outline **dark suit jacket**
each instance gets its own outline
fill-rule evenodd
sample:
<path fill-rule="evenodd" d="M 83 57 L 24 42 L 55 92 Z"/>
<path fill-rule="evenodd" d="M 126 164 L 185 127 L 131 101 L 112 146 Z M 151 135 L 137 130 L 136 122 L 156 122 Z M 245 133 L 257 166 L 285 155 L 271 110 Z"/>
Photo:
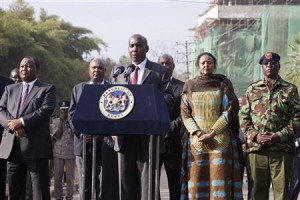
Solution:
<path fill-rule="evenodd" d="M 86 81 L 88 82 L 82 82 L 74 86 L 72 93 L 70 105 L 69 112 L 69 116 L 71 128 L 72 128 L 75 134 L 75 135 L 79 135 L 83 133 L 77 133 L 72 123 L 73 116 L 75 111 L 81 95 L 83 91 L 85 85 L 89 84 L 90 81 Z M 74 154 L 77 156 L 82 156 L 82 144 L 83 146 L 82 138 L 74 137 Z M 101 150 L 101 149 L 98 144 L 97 147 L 97 155 Z M 105 81 L 104 84 L 109 84 L 109 83 Z"/>
<path fill-rule="evenodd" d="M 4 91 L 5 86 L 11 84 L 12 84 L 15 82 L 11 79 L 0 75 L 0 99 Z"/>
<path fill-rule="evenodd" d="M 165 76 L 166 70 L 163 66 L 157 63 L 147 60 L 145 67 L 145 70 L 142 79 L 141 83 L 144 84 L 151 84 L 157 87 L 161 92 L 165 92 L 165 99 L 168 105 L 169 109 L 173 106 L 173 96 L 170 92 L 166 91 L 166 87 L 168 82 L 168 77 Z M 114 150 L 119 151 L 121 150 L 124 139 L 124 137 L 122 136 L 118 136 L 117 142 L 115 142 Z M 144 147 L 145 152 L 144 153 L 148 154 L 149 138 L 150 137 L 143 137 L 139 139 L 141 139 L 141 143 L 145 148 Z"/>
<path fill-rule="evenodd" d="M 168 87 L 172 92 L 174 96 L 174 104 L 173 108 L 170 112 L 170 119 L 171 121 L 170 128 L 166 136 L 165 142 L 166 144 L 166 152 L 168 153 L 172 153 L 181 154 L 182 150 L 181 140 L 182 132 L 182 121 L 180 115 L 180 111 L 181 95 L 184 83 L 178 79 L 172 78 L 169 84 L 168 83 Z"/>
<path fill-rule="evenodd" d="M 20 138 L 20 147 L 23 158 L 52 158 L 52 147 L 49 126 L 49 121 L 55 107 L 56 101 L 55 91 L 56 91 L 54 86 L 49 84 L 40 82 L 37 80 L 34 84 L 25 102 L 24 109 L 20 115 L 23 119 L 25 124 L 26 137 Z M 8 85 L 5 89 L 4 93 L 0 102 L 0 107 L 2 108 L 0 112 L 0 123 L 4 127 L 3 138 L 3 142 L 8 135 L 11 134 L 7 128 L 8 120 L 16 119 L 19 105 L 21 99 L 22 87 L 22 83 L 15 83 L 17 84 Z M 14 149 L 14 147 L 11 152 L 6 152 L 11 155 Z M 14 159 L 19 159 L 17 158 L 11 158 Z M 15 147 L 15 141 L 14 144 Z"/>
<path fill-rule="evenodd" d="M 11 84 L 15 83 L 14 82 L 12 79 L 2 76 L 0 76 L 0 100 L 1 98 L 1 97 L 4 91 L 5 86 Z M 0 126 L 0 142 L 2 137 L 3 128 L 4 127 Z"/>

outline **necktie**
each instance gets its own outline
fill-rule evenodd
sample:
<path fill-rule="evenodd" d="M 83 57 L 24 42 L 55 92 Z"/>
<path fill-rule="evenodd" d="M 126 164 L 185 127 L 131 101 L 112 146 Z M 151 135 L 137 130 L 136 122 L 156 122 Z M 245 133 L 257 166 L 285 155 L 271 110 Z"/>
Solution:
<path fill-rule="evenodd" d="M 140 69 L 137 65 L 133 73 L 132 79 L 130 80 L 131 84 L 137 84 L 138 82 L 138 70 Z"/>
<path fill-rule="evenodd" d="M 20 115 L 24 108 L 25 101 L 28 95 L 29 91 L 29 84 L 25 84 L 24 88 L 23 88 L 21 100 L 18 112 L 18 116 Z"/>

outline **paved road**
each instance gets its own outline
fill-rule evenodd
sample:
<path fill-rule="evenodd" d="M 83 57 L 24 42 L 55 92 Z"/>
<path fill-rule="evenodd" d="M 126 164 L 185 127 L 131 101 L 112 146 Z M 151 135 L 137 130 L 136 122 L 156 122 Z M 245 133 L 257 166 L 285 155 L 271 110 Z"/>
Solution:
<path fill-rule="evenodd" d="M 161 192 L 161 200 L 169 200 L 169 193 L 168 189 L 167 180 L 164 168 L 162 168 L 161 179 L 161 186 L 160 184 Z M 243 188 L 243 195 L 245 200 L 247 200 L 247 179 L 245 175 L 244 179 Z M 78 191 L 78 187 L 76 186 L 75 185 L 74 200 L 80 200 L 79 192 Z M 52 194 L 54 189 L 53 184 L 53 178 L 51 181 L 51 185 L 50 190 Z M 270 199 L 274 199 L 272 190 L 271 187 L 269 192 L 270 194 Z M 55 200 L 56 199 L 52 197 L 51 200 Z M 64 194 L 66 188 L 64 186 Z M 298 200 L 300 200 L 300 197 L 298 197 Z M 77 176 L 76 178 L 76 183 L 77 181 Z"/>
<path fill-rule="evenodd" d="M 160 185 L 161 191 L 161 200 L 169 200 L 169 193 L 168 189 L 167 180 L 164 168 L 162 168 L 161 181 Z M 245 200 L 247 200 L 247 192 L 248 194 L 247 187 L 247 179 L 245 175 L 244 179 L 243 188 L 243 195 Z M 74 200 L 80 200 L 79 194 L 77 190 L 74 195 Z M 273 193 L 271 189 L 270 190 L 270 199 L 274 199 L 273 197 Z M 52 192 L 53 190 L 53 184 L 52 182 L 51 190 Z M 52 200 L 55 200 L 53 197 Z M 300 200 L 300 196 L 298 199 Z"/>
<path fill-rule="evenodd" d="M 162 168 L 162 172 L 161 183 L 161 200 L 168 200 L 169 198 L 169 194 L 166 175 L 164 168 Z M 79 187 L 75 186 L 75 190 L 76 190 L 74 193 L 74 200 L 80 200 L 79 191 L 77 190 L 78 188 Z M 51 181 L 51 186 L 50 188 L 52 194 L 54 189 L 53 184 L 54 186 L 53 182 L 53 178 Z M 64 187 L 64 192 L 65 194 L 66 187 Z M 56 199 L 52 197 L 51 200 L 55 200 Z M 77 182 L 77 177 L 74 179 L 76 179 L 75 182 Z"/>

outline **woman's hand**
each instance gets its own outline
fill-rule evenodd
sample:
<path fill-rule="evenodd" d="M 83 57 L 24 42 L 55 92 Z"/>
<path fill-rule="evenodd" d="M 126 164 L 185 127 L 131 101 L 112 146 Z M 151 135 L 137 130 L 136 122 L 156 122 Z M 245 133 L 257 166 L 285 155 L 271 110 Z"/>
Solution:
<path fill-rule="evenodd" d="M 204 134 L 199 130 L 195 132 L 194 135 L 195 135 L 199 138 Z"/>
<path fill-rule="evenodd" d="M 203 143 L 208 149 L 213 150 L 215 148 L 214 139 L 214 138 L 216 134 L 214 130 L 213 131 L 207 134 L 200 135 L 202 136 L 199 139 L 199 141 Z"/>

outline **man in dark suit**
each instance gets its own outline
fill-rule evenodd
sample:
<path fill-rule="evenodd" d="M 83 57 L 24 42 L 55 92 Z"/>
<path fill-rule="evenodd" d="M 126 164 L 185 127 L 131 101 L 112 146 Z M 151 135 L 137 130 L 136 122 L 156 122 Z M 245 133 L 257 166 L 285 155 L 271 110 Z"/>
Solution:
<path fill-rule="evenodd" d="M 184 82 L 177 79 L 172 76 L 175 66 L 174 61 L 172 56 L 168 54 L 164 54 L 158 57 L 158 63 L 162 65 L 167 69 L 167 73 L 170 78 L 169 81 L 168 86 L 171 90 L 174 96 L 174 105 L 170 113 L 171 124 L 168 132 L 165 137 L 165 152 L 160 155 L 160 169 L 163 163 L 164 165 L 168 180 L 168 184 L 169 190 L 170 200 L 176 200 L 180 199 L 180 185 L 181 163 L 182 149 L 181 138 L 183 129 L 180 115 L 180 111 L 181 93 L 183 88 Z"/>
<path fill-rule="evenodd" d="M 108 82 L 104 81 L 104 76 L 106 71 L 106 67 L 104 61 L 98 58 L 94 58 L 90 63 L 89 67 L 89 71 L 90 81 L 80 83 L 74 86 L 72 93 L 69 114 L 72 129 L 77 136 L 83 134 L 77 132 L 72 124 L 72 119 L 81 95 L 85 85 L 90 84 L 108 84 Z M 92 176 L 92 152 L 93 148 L 92 143 L 92 136 L 87 134 L 86 139 L 86 155 L 85 188 L 85 199 L 92 199 L 91 195 L 92 191 Z M 97 135 L 96 138 L 97 143 L 96 148 L 96 153 L 97 157 L 96 162 L 95 188 L 96 192 L 96 199 L 99 199 L 100 197 L 101 161 L 101 149 L 103 140 L 102 136 Z M 82 137 L 78 138 L 79 137 L 74 137 L 74 151 L 76 158 L 76 163 L 78 171 L 80 186 L 82 186 L 82 178 L 81 180 L 82 172 L 82 163 L 83 159 L 82 155 L 83 151 L 83 141 Z M 82 194 L 83 188 L 80 188 L 81 196 Z"/>
<path fill-rule="evenodd" d="M 7 171 L 6 164 L 6 160 L 0 158 L 0 199 L 5 199 L 6 187 L 6 169 Z M 4 91 L 4 87 L 7 85 L 15 83 L 14 82 L 14 81 L 6 77 L 2 76 L 0 76 L 0 100 Z M 0 128 L 0 143 L 1 141 L 3 131 L 3 127 L 1 125 Z"/>
<path fill-rule="evenodd" d="M 10 85 L 6 87 L 0 102 L 0 122 L 4 129 L 2 141 L 0 148 L 6 149 L 6 151 L 0 151 L 0 157 L 8 159 L 8 180 L 10 200 L 17 200 L 25 198 L 26 173 L 28 169 L 32 180 L 33 200 L 50 200 L 49 181 L 49 173 L 48 162 L 52 155 L 52 148 L 49 127 L 49 121 L 55 107 L 55 86 L 38 81 L 37 79 L 40 68 L 38 61 L 31 57 L 24 57 L 20 64 L 20 76 L 23 82 Z"/>
<path fill-rule="evenodd" d="M 30 173 L 27 169 L 26 184 L 26 189 L 25 200 L 31 200 L 33 199 L 32 194 L 32 184 L 30 176 Z M 14 82 L 15 83 L 22 82 L 22 81 L 19 74 L 19 68 L 13 68 L 10 73 L 10 77 Z M 51 177 L 50 178 L 51 180 Z"/>
<path fill-rule="evenodd" d="M 0 75 L 0 99 L 3 93 L 4 93 L 4 89 L 6 85 L 12 84 L 15 82 L 11 79 Z"/>
<path fill-rule="evenodd" d="M 113 140 L 111 136 L 104 136 L 103 141 L 101 155 L 102 159 L 101 182 L 101 190 L 100 199 L 103 200 L 107 199 L 112 200 L 119 200 L 119 186 L 118 177 L 119 179 L 118 172 L 118 157 L 117 153 L 114 149 L 114 145 L 115 141 Z"/>
<path fill-rule="evenodd" d="M 119 162 L 121 165 L 120 173 L 121 187 L 121 200 L 132 200 L 139 199 L 143 200 L 147 199 L 148 188 L 149 156 L 149 136 L 118 136 L 115 145 L 115 149 L 118 153 Z M 158 63 L 152 62 L 145 57 L 149 49 L 147 41 L 145 37 L 139 34 L 135 34 L 130 37 L 128 45 L 129 54 L 132 60 L 132 64 L 136 65 L 135 70 L 130 76 L 131 84 L 151 84 L 155 86 L 161 91 L 165 91 L 167 82 L 165 74 L 166 73 L 166 69 Z M 172 105 L 173 97 L 165 93 L 165 98 L 168 103 Z"/>

